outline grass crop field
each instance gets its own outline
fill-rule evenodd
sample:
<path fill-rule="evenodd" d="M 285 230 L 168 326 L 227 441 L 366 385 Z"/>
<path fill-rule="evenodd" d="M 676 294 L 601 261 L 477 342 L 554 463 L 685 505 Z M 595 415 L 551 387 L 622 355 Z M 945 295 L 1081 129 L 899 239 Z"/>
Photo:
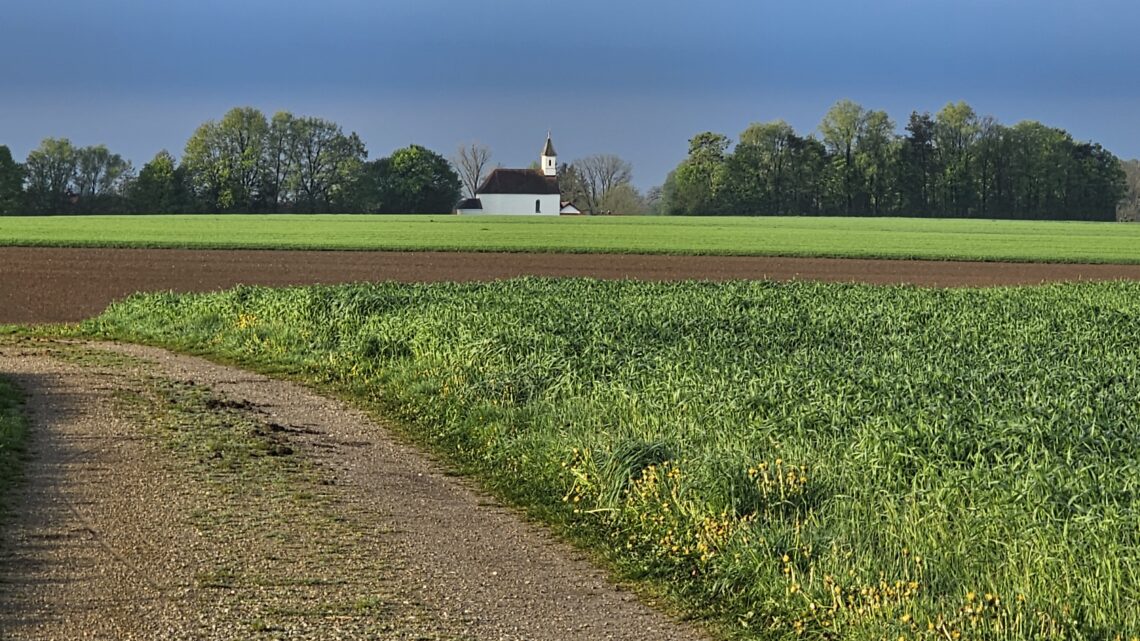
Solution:
<path fill-rule="evenodd" d="M 799 283 L 657 284 L 579 280 L 524 279 L 487 284 L 373 285 L 272 289 L 244 287 L 214 294 L 137 294 L 81 326 L 90 335 L 163 344 L 299 376 L 399 418 L 407 432 L 483 478 L 490 486 L 601 550 L 622 571 L 666 586 L 693 614 L 714 617 L 743 637 L 834 639 L 1130 639 L 1140 635 L 1140 337 L 1140 283 L 1084 284 L 978 290 Z"/>
<path fill-rule="evenodd" d="M 1140 225 L 1078 222 L 778 217 L 721 218 L 703 217 L 577 217 L 573 218 L 325 215 L 318 216 L 260 215 L 205 216 L 0 217 L 0 245 L 215 248 L 585 252 L 909 258 L 1045 262 L 1140 263 Z"/>

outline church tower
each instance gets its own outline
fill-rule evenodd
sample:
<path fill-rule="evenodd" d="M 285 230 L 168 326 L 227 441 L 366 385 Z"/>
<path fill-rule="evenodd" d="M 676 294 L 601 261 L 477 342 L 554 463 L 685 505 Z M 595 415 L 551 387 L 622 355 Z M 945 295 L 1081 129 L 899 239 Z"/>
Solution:
<path fill-rule="evenodd" d="M 541 165 L 544 176 L 557 176 L 557 170 L 556 153 L 552 144 L 550 132 L 548 130 L 548 134 L 545 145 L 541 155 Z"/>

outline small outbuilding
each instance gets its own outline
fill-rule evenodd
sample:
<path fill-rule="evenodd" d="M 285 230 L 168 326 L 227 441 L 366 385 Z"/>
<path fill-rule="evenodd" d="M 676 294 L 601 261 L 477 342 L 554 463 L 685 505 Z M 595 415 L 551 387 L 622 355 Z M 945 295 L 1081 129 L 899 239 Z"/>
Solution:
<path fill-rule="evenodd" d="M 461 215 L 468 214 L 479 214 L 483 213 L 481 200 L 477 198 L 467 198 L 459 202 L 456 207 L 456 213 Z"/>
<path fill-rule="evenodd" d="M 581 210 L 576 207 L 572 202 L 568 201 L 561 201 L 560 208 L 560 215 L 582 215 Z"/>

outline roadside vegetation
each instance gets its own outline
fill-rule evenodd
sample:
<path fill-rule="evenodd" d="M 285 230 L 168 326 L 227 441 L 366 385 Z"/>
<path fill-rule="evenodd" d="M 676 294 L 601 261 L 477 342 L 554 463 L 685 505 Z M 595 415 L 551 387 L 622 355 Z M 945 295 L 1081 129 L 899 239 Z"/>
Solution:
<path fill-rule="evenodd" d="M 7 499 L 10 491 L 22 472 L 24 450 L 27 433 L 26 419 L 23 413 L 23 396 L 9 380 L 0 377 L 0 524 L 8 511 Z"/>
<path fill-rule="evenodd" d="M 224 216 L 144 216 L 10 217 L 0 227 L 0 246 L 22 246 L 375 250 L 411 250 L 734 255 L 1101 263 L 1140 263 L 1140 226 L 1060 221 L 981 221 L 940 219 L 767 217 L 763 218 L 617 217 L 542 218 L 534 217 L 228 215 Z"/>
<path fill-rule="evenodd" d="M 802 283 L 657 284 L 576 280 L 523 279 L 489 284 L 373 285 L 272 289 L 244 287 L 213 294 L 134 296 L 81 326 L 88 335 L 167 345 L 302 378 L 398 419 L 410 437 L 429 445 L 506 496 L 596 548 L 624 573 L 665 587 L 693 614 L 713 617 L 745 637 L 839 639 L 1129 639 L 1140 636 L 1140 575 L 1140 457 L 1136 390 L 1140 388 L 1140 285 L 1130 283 L 1057 285 L 1029 288 L 951 290 Z"/>

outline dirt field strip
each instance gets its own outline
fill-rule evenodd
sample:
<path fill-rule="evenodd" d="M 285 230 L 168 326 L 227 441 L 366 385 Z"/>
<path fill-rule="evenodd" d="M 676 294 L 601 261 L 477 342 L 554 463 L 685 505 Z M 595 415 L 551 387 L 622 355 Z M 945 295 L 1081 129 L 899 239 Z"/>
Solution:
<path fill-rule="evenodd" d="M 695 628 L 674 622 L 615 587 L 578 553 L 446 473 L 360 413 L 298 386 L 149 347 L 0 338 L 0 370 L 25 389 L 33 423 L 28 480 L 14 502 L 18 516 L 5 527 L 0 545 L 0 639 L 446 639 L 703 639 Z"/>
<path fill-rule="evenodd" d="M 112 301 L 139 291 L 210 291 L 244 284 L 273 286 L 391 280 L 406 282 L 469 281 L 504 279 L 525 275 L 558 277 L 571 276 L 659 281 L 755 279 L 860 282 L 883 284 L 905 283 L 940 287 L 1022 285 L 1061 281 L 1129 279 L 1140 280 L 1140 265 L 1107 265 L 796 258 L 701 256 L 424 252 L 78 249 L 0 247 L 0 323 L 75 322 L 98 314 Z"/>

